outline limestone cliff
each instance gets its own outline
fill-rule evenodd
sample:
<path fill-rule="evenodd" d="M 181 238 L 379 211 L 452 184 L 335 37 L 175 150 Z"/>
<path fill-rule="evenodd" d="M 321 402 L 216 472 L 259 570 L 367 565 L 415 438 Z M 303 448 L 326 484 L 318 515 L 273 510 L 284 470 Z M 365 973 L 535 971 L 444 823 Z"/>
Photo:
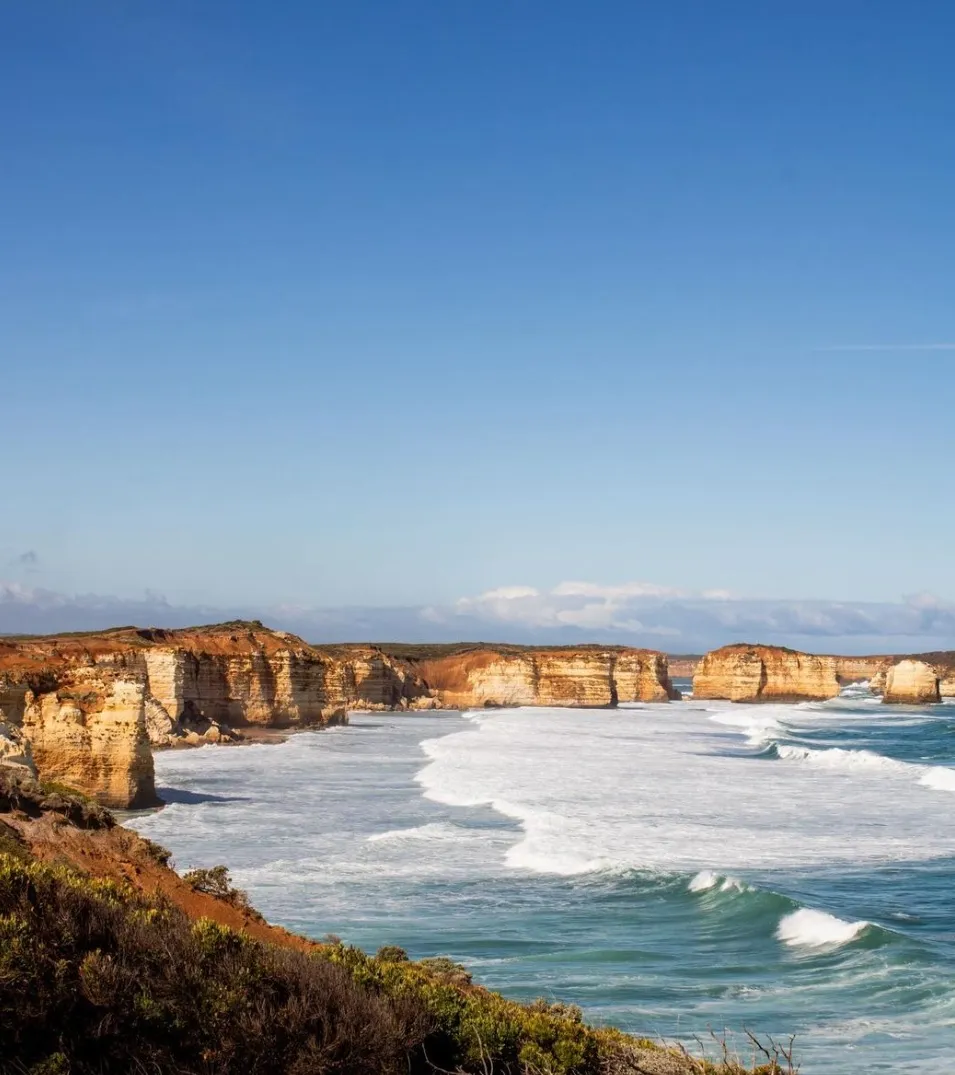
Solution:
<path fill-rule="evenodd" d="M 894 658 L 883 655 L 873 656 L 835 656 L 837 676 L 841 684 L 857 683 L 868 681 L 871 685 L 892 663 Z"/>
<path fill-rule="evenodd" d="M 450 708 L 470 708 L 486 706 L 613 706 L 619 702 L 662 701 L 680 697 L 670 681 L 665 655 L 651 651 L 589 647 L 536 649 L 505 647 L 473 646 L 414 661 L 414 668 L 440 703 Z"/>
<path fill-rule="evenodd" d="M 67 784 L 112 807 L 153 805 L 155 801 L 152 758 L 145 724 L 143 684 L 135 679 L 101 675 L 94 666 L 35 667 L 7 660 L 8 667 L 0 672 L 0 727 L 3 731 L 5 762 L 15 761 L 46 779 Z"/>
<path fill-rule="evenodd" d="M 191 745 L 237 738 L 236 729 L 266 726 L 285 728 L 317 726 L 345 719 L 346 708 L 378 708 L 434 704 L 420 678 L 370 645 L 320 650 L 287 633 L 271 631 L 256 623 L 232 623 L 179 631 L 120 629 L 103 633 L 0 641 L 0 748 L 4 754 L 31 756 L 40 777 L 68 784 L 113 807 L 141 805 L 155 801 L 150 746 Z"/>
<path fill-rule="evenodd" d="M 939 678 L 935 668 L 925 662 L 917 660 L 905 659 L 891 666 L 886 673 L 883 702 L 889 704 L 927 704 L 936 703 L 941 700 Z"/>
<path fill-rule="evenodd" d="M 37 771 L 46 779 L 64 783 L 92 796 L 105 805 L 115 807 L 136 807 L 154 805 L 156 801 L 151 750 L 145 724 L 143 683 L 129 679 L 103 680 L 98 677 L 74 678 L 72 690 L 61 686 L 57 691 L 28 697 L 21 729 L 29 742 Z"/>
<path fill-rule="evenodd" d="M 694 698 L 725 699 L 742 702 L 822 700 L 837 696 L 841 690 L 837 658 L 803 653 L 778 647 L 738 644 L 721 648 L 705 655 L 693 679 Z"/>
<path fill-rule="evenodd" d="M 893 665 L 904 659 L 924 663 L 933 670 L 939 681 L 939 693 L 941 698 L 955 698 L 955 651 L 938 651 L 934 652 L 914 654 L 904 658 L 884 658 L 881 669 L 870 678 L 870 687 L 874 693 L 883 694 L 886 689 L 888 674 Z"/>
<path fill-rule="evenodd" d="M 699 666 L 702 657 L 698 655 L 682 655 L 668 654 L 668 663 L 669 673 L 671 677 L 680 678 L 692 678 Z"/>

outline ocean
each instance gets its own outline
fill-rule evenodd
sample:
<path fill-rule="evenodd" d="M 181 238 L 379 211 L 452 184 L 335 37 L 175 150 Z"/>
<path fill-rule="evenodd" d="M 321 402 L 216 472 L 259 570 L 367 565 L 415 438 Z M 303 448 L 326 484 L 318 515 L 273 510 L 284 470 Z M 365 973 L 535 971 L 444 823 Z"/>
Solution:
<path fill-rule="evenodd" d="M 224 863 L 268 919 L 317 938 L 332 933 L 367 950 L 396 943 L 414 958 L 444 954 L 466 965 L 478 981 L 517 999 L 544 997 L 580 1004 L 588 1019 L 690 1046 L 726 1032 L 746 1056 L 744 1029 L 785 1041 L 795 1034 L 795 1055 L 805 1075 L 955 1071 L 955 704 L 921 708 L 884 706 L 861 685 L 826 703 L 751 706 L 701 700 L 603 710 L 543 708 L 454 713 L 355 713 L 349 726 L 293 735 L 286 743 L 162 752 L 155 759 L 164 810 L 136 815 L 129 824 L 171 849 L 178 869 Z"/>

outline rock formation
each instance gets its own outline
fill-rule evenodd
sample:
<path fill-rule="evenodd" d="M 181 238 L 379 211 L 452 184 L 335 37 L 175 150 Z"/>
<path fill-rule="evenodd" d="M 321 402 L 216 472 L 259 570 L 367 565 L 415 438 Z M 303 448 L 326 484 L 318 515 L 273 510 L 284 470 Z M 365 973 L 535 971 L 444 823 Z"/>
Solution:
<path fill-rule="evenodd" d="M 879 676 L 883 674 L 886 668 L 892 664 L 893 658 L 889 656 L 877 655 L 875 656 L 838 656 L 834 657 L 839 682 L 843 684 L 867 682 L 871 683 Z"/>
<path fill-rule="evenodd" d="M 0 642 L 0 755 L 34 766 L 40 778 L 69 785 L 114 808 L 155 803 L 151 746 L 174 746 L 226 741 L 238 737 L 234 729 L 262 726 L 286 728 L 322 725 L 344 720 L 347 708 L 434 706 L 425 685 L 411 671 L 372 646 L 316 649 L 293 635 L 268 630 L 257 623 L 232 623 L 179 631 L 120 629 L 103 633 Z"/>
<path fill-rule="evenodd" d="M 928 704 L 941 701 L 939 678 L 935 668 L 921 660 L 905 659 L 891 666 L 886 673 L 883 702 L 889 704 Z"/>
<path fill-rule="evenodd" d="M 902 660 L 913 661 L 923 663 L 932 669 L 939 682 L 939 693 L 941 698 L 955 697 L 955 651 L 939 651 L 939 652 L 915 654 L 904 658 L 884 658 L 881 669 L 870 678 L 870 688 L 875 694 L 885 694 L 890 669 Z"/>
<path fill-rule="evenodd" d="M 668 666 L 670 676 L 676 678 L 692 678 L 697 670 L 702 659 L 700 655 L 680 655 L 668 654 Z"/>
<path fill-rule="evenodd" d="M 888 700 L 911 701 L 918 697 L 927 701 L 939 700 L 931 681 L 936 681 L 941 697 L 955 696 L 955 653 L 920 654 L 908 659 L 882 655 L 852 657 L 808 654 L 779 647 L 738 644 L 709 652 L 703 659 L 694 678 L 694 697 L 718 698 L 744 702 L 821 700 L 836 696 L 844 684 L 867 681 L 873 693 L 889 693 Z M 924 670 L 911 670 L 910 665 L 921 665 Z M 892 691 L 887 687 L 890 677 L 893 683 Z"/>
<path fill-rule="evenodd" d="M 783 648 L 757 645 L 736 644 L 712 651 L 703 658 L 693 680 L 694 698 L 721 699 L 742 702 L 787 702 L 809 700 L 822 700 L 837 696 L 841 688 L 836 657 L 807 654 Z"/>
<path fill-rule="evenodd" d="M 458 648 L 445 654 L 416 660 L 413 667 L 442 706 L 453 708 L 471 708 L 485 706 L 613 706 L 619 702 L 662 701 L 680 697 L 669 679 L 666 656 L 654 651 L 589 647 L 541 649 L 474 646 Z"/>
<path fill-rule="evenodd" d="M 25 739 L 19 727 L 6 722 L 0 722 L 0 765 L 9 767 L 36 776 L 36 769 L 33 760 L 29 742 Z"/>

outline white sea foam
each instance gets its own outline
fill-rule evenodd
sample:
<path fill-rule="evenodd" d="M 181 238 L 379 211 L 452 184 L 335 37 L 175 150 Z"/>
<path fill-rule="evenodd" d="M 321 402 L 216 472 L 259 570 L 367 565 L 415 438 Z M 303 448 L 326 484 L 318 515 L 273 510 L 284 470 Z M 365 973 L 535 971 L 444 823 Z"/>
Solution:
<path fill-rule="evenodd" d="M 940 791 L 955 792 L 955 769 L 944 766 L 936 766 L 896 760 L 866 749 L 827 748 L 821 749 L 804 747 L 781 743 L 776 749 L 780 760 L 801 762 L 817 767 L 851 773 L 855 771 L 881 772 L 894 774 L 915 780 L 922 786 Z"/>
<path fill-rule="evenodd" d="M 693 876 L 687 886 L 689 891 L 694 892 L 701 892 L 709 890 L 717 886 L 720 880 L 719 874 L 709 870 L 703 870 Z"/>
<path fill-rule="evenodd" d="M 783 707 L 767 705 L 758 706 L 734 706 L 733 708 L 719 709 L 711 713 L 710 719 L 719 724 L 740 728 L 747 737 L 747 742 L 753 746 L 763 746 L 786 734 L 787 729 L 783 721 Z"/>
<path fill-rule="evenodd" d="M 843 716 L 835 711 L 815 713 L 784 706 L 728 707 L 691 705 L 648 705 L 639 710 L 604 712 L 557 709 L 511 709 L 485 713 L 458 732 L 423 744 L 429 762 L 416 777 L 430 800 L 457 806 L 488 806 L 518 822 L 521 831 L 504 854 L 505 865 L 545 873 L 571 874 L 616 868 L 697 874 L 705 868 L 722 877 L 748 872 L 831 864 L 860 864 L 955 855 L 955 799 L 918 793 L 917 782 L 926 770 L 867 751 L 781 746 L 782 765 L 731 749 L 740 737 L 766 736 L 772 729 L 825 720 L 836 730 Z"/>
<path fill-rule="evenodd" d="M 458 827 L 448 823 L 440 822 L 432 822 L 424 824 L 400 829 L 395 829 L 369 835 L 366 839 L 370 842 L 415 840 L 420 841 L 443 841 L 460 839 L 463 831 Z"/>
<path fill-rule="evenodd" d="M 777 937 L 788 946 L 816 948 L 839 946 L 852 940 L 871 924 L 863 920 L 847 922 L 825 912 L 807 908 L 802 908 L 782 917 L 776 932 Z"/>
<path fill-rule="evenodd" d="M 696 893 L 710 891 L 716 889 L 723 892 L 729 892 L 734 891 L 738 892 L 751 891 L 751 887 L 739 879 L 731 876 L 723 876 L 711 870 L 702 870 L 693 876 L 687 885 L 688 891 Z"/>
<path fill-rule="evenodd" d="M 824 768 L 847 771 L 864 770 L 878 770 L 903 774 L 909 774 L 920 771 L 921 767 L 887 757 L 866 749 L 850 749 L 837 747 L 827 748 L 812 748 L 780 743 L 777 747 L 778 757 L 783 760 L 803 762 Z"/>
<path fill-rule="evenodd" d="M 941 766 L 926 767 L 918 782 L 922 785 L 937 790 L 955 792 L 955 769 Z"/>

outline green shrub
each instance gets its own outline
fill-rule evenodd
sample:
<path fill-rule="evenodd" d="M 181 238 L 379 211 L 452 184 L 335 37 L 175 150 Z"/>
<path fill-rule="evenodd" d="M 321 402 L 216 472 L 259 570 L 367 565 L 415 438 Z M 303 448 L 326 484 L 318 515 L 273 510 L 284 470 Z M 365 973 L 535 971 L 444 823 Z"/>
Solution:
<path fill-rule="evenodd" d="M 0 855 L 0 1071 L 110 1075 L 138 1071 L 232 1075 L 310 1075 L 315 1072 L 366 1075 L 407 1073 L 408 1059 L 427 1033 L 427 1014 L 404 1001 L 395 1002 L 359 987 L 348 972 L 330 961 L 261 944 L 207 920 L 192 924 L 177 908 L 145 899 L 127 886 L 93 879 L 64 868 L 29 864 Z"/>
<path fill-rule="evenodd" d="M 222 864 L 209 868 L 198 868 L 184 874 L 183 879 L 196 891 L 213 896 L 260 917 L 253 909 L 245 891 L 232 886 L 228 868 Z"/>
<path fill-rule="evenodd" d="M 376 959 L 382 962 L 408 962 L 408 957 L 407 953 L 403 948 L 393 945 L 386 945 L 379 948 L 376 954 Z M 339 944 L 340 939 L 336 938 Z"/>

